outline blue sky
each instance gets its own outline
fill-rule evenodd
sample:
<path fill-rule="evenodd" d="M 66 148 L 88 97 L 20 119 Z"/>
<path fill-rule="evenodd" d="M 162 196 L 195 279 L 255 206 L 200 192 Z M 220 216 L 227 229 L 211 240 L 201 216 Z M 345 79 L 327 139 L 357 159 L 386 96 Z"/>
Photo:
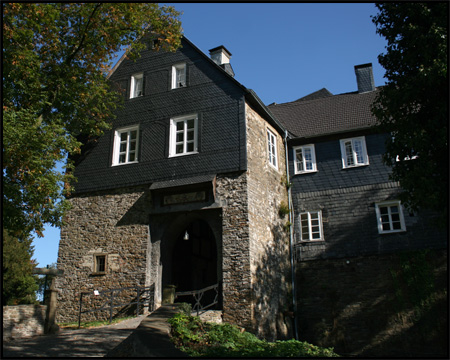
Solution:
<path fill-rule="evenodd" d="M 376 28 L 369 17 L 377 13 L 376 5 L 369 3 L 213 3 L 177 3 L 172 4 L 178 11 L 182 11 L 181 21 L 185 36 L 207 55 L 210 49 L 223 44 L 232 54 L 231 63 L 237 80 L 246 87 L 255 91 L 265 104 L 289 102 L 325 87 L 334 94 L 349 92 L 358 90 L 353 66 L 372 62 L 376 87 L 384 84 L 384 69 L 378 64 L 377 56 L 385 51 L 386 41 L 376 33 Z M 59 229 L 47 228 L 43 238 L 35 238 L 34 244 L 35 248 L 34 257 L 42 268 L 56 261 L 60 234 Z"/>

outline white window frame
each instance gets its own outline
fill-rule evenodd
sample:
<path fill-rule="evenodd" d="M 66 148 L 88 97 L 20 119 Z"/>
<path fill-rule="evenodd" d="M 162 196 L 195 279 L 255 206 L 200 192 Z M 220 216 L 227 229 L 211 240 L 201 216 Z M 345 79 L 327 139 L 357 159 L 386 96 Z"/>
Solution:
<path fill-rule="evenodd" d="M 340 140 L 341 155 L 343 168 L 350 168 L 369 165 L 369 158 L 367 152 L 365 137 L 363 135 L 362 137 L 358 137 L 343 139 Z M 351 146 L 351 154 L 352 164 L 348 164 L 346 143 L 350 142 Z M 361 142 L 361 152 L 359 155 L 356 150 L 356 146 L 357 142 Z M 362 159 L 358 158 L 362 157 Z"/>
<path fill-rule="evenodd" d="M 304 211 L 299 214 L 299 222 L 300 230 L 299 228 L 301 242 L 324 241 L 323 229 L 322 212 L 321 210 L 317 211 Z M 302 220 L 307 219 L 308 233 L 308 238 L 306 239 L 303 238 L 303 225 Z M 313 234 L 319 233 L 319 238 L 313 238 Z M 317 219 L 312 219 L 312 215 L 316 215 Z M 313 224 L 315 220 L 319 221 L 317 225 Z M 318 231 L 312 228 L 317 228 L 318 226 Z"/>
<path fill-rule="evenodd" d="M 169 152 L 169 157 L 173 157 L 194 154 L 198 153 L 198 114 L 193 114 L 172 118 L 170 120 L 170 129 Z M 193 130 L 188 128 L 188 120 L 194 120 L 194 126 Z M 188 138 L 188 133 L 192 131 L 194 132 L 192 140 Z M 177 146 L 182 146 L 183 151 L 178 153 L 177 152 Z M 177 124 L 182 123 L 182 129 L 177 129 Z M 179 135 L 182 134 L 182 140 L 177 139 L 177 135 Z M 188 149 L 189 144 L 193 144 L 192 150 Z"/>
<path fill-rule="evenodd" d="M 143 87 L 144 83 L 143 78 L 143 73 L 139 73 L 131 76 L 130 89 L 130 99 L 138 97 L 143 96 L 144 91 Z M 136 82 L 139 81 L 140 81 L 141 85 L 140 94 L 136 94 Z"/>
<path fill-rule="evenodd" d="M 115 130 L 114 138 L 113 157 L 113 166 L 124 165 L 138 162 L 139 140 L 139 125 L 134 125 L 136 126 L 132 126 Z M 131 132 L 136 131 L 136 139 L 131 139 Z M 125 154 L 125 161 L 120 162 L 120 156 Z M 135 149 L 131 150 L 130 144 L 135 142 Z M 130 161 L 130 154 L 135 154 L 134 160 Z M 125 144 L 125 151 L 121 151 L 121 144 Z M 126 140 L 122 140 L 122 134 L 127 134 Z"/>
<path fill-rule="evenodd" d="M 294 151 L 294 168 L 295 174 L 299 174 L 317 172 L 317 167 L 315 153 L 315 148 L 314 144 L 309 144 L 307 145 L 293 147 Z M 298 166 L 299 159 L 297 157 L 297 151 L 301 149 L 302 155 L 302 161 L 301 159 L 303 170 L 300 170 Z M 311 157 L 310 161 L 307 161 L 306 157 L 304 156 L 305 150 L 309 150 Z M 307 169 L 307 164 L 310 163 L 311 167 L 311 169 Z"/>
<path fill-rule="evenodd" d="M 274 168 L 278 170 L 278 166 L 277 145 L 277 138 L 275 134 L 269 129 L 267 129 L 267 142 L 268 156 L 269 164 Z"/>
<path fill-rule="evenodd" d="M 175 89 L 185 87 L 187 86 L 187 82 L 186 63 L 182 63 L 180 64 L 176 64 L 172 66 L 172 76 L 171 89 Z M 183 77 L 180 82 L 179 75 L 179 74 L 182 69 L 183 71 Z"/>
<path fill-rule="evenodd" d="M 395 200 L 391 201 L 387 201 L 378 203 L 375 204 L 376 215 L 377 219 L 378 231 L 379 234 L 385 234 L 402 232 L 406 232 L 406 227 L 404 219 L 403 211 L 401 203 L 399 200 Z M 393 223 L 395 222 L 400 224 L 400 229 L 394 229 Z M 388 211 L 387 214 L 382 214 L 380 208 L 387 208 Z M 389 230 L 383 230 L 383 224 L 389 223 Z M 392 213 L 392 207 L 398 207 L 398 213 Z M 399 220 L 393 220 L 393 214 L 398 214 Z M 383 221 L 382 216 L 387 216 L 387 221 Z"/>

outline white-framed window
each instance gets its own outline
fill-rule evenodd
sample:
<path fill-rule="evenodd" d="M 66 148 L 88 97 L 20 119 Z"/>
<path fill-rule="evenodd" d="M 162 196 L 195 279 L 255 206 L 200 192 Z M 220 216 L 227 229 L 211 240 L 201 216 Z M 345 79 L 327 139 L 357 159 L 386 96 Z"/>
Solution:
<path fill-rule="evenodd" d="M 365 137 L 358 137 L 340 140 L 340 143 L 343 168 L 347 168 L 368 165 L 369 163 L 366 146 Z"/>
<path fill-rule="evenodd" d="M 187 64 L 183 63 L 181 64 L 177 64 L 172 66 L 172 80 L 171 89 L 182 88 L 180 87 L 185 87 L 187 86 L 186 81 L 186 65 Z"/>
<path fill-rule="evenodd" d="M 323 234 L 322 215 L 322 211 L 306 211 L 308 212 L 303 212 L 299 214 L 300 220 L 300 227 L 301 241 L 313 241 L 324 240 Z"/>
<path fill-rule="evenodd" d="M 135 126 L 118 129 L 115 132 L 114 140 L 113 159 L 113 165 L 120 165 L 125 164 L 134 163 L 138 162 L 139 131 L 139 126 Z"/>
<path fill-rule="evenodd" d="M 141 96 L 143 96 L 143 73 L 138 73 L 140 74 L 135 74 L 131 76 L 130 94 L 130 98 L 135 98 Z"/>
<path fill-rule="evenodd" d="M 402 207 L 400 201 L 394 200 L 395 201 L 390 201 L 378 203 L 375 204 L 376 215 L 377 217 L 378 231 L 380 234 L 391 233 L 406 231 Z"/>
<path fill-rule="evenodd" d="M 191 154 L 198 152 L 198 118 L 197 114 L 183 116 L 170 119 L 170 132 L 169 157 Z"/>
<path fill-rule="evenodd" d="M 277 152 L 277 141 L 276 136 L 271 130 L 267 129 L 267 135 L 268 143 L 267 141 L 268 147 L 268 156 L 269 164 L 275 168 L 276 169 L 278 169 Z"/>
<path fill-rule="evenodd" d="M 294 150 L 294 164 L 295 174 L 299 174 L 312 172 L 316 172 L 317 168 L 315 154 L 315 149 L 314 144 L 305 145 L 293 148 Z"/>

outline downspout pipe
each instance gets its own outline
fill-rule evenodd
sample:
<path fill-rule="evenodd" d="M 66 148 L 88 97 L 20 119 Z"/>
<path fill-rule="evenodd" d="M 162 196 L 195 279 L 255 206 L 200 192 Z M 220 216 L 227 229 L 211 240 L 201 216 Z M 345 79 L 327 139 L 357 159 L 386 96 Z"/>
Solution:
<path fill-rule="evenodd" d="M 294 331 L 295 339 L 298 340 L 297 317 L 296 290 L 295 281 L 296 277 L 294 255 L 294 250 L 293 227 L 293 221 L 294 221 L 291 197 L 291 191 L 289 171 L 288 150 L 288 146 L 287 142 L 288 136 L 288 132 L 289 131 L 285 130 L 285 135 L 284 139 L 285 147 L 286 174 L 287 187 L 288 193 L 289 220 L 289 230 L 290 252 L 291 274 L 292 300 L 294 316 Z"/>

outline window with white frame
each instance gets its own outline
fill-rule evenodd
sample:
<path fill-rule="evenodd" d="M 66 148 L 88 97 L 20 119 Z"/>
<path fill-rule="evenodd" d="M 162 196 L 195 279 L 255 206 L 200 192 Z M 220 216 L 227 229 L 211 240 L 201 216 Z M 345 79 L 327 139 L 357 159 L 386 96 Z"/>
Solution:
<path fill-rule="evenodd" d="M 300 214 L 300 225 L 301 241 L 310 241 L 323 240 L 322 212 L 320 211 L 307 211 L 309 212 L 304 212 Z"/>
<path fill-rule="evenodd" d="M 381 234 L 399 232 L 406 231 L 402 207 L 400 201 L 396 200 L 394 201 L 384 202 L 375 204 L 376 216 L 377 216 L 378 232 Z"/>
<path fill-rule="evenodd" d="M 268 129 L 267 130 L 268 148 L 268 152 L 269 164 L 275 168 L 276 169 L 278 169 L 277 154 L 277 144 L 276 137 L 274 133 Z"/>
<path fill-rule="evenodd" d="M 131 77 L 130 94 L 130 98 L 137 98 L 135 97 L 143 96 L 143 73 L 139 73 L 141 74 L 136 74 Z"/>
<path fill-rule="evenodd" d="M 340 140 L 341 152 L 343 168 L 357 167 L 358 166 L 368 165 L 369 163 L 366 146 L 365 137 L 357 137 L 353 138 Z"/>
<path fill-rule="evenodd" d="M 296 147 L 294 147 L 294 162 L 295 174 L 299 174 L 318 171 L 317 170 L 315 155 L 315 149 L 313 144 L 309 144 L 311 145 L 307 145 Z"/>
<path fill-rule="evenodd" d="M 139 130 L 138 126 L 129 127 L 120 129 L 115 131 L 114 141 L 113 160 L 113 165 L 119 165 L 132 163 L 136 163 L 138 160 Z"/>
<path fill-rule="evenodd" d="M 177 64 L 173 66 L 172 67 L 172 84 L 171 88 L 174 89 L 184 87 L 186 87 L 186 65 L 187 64 L 183 63 L 181 64 Z"/>
<path fill-rule="evenodd" d="M 198 116 L 196 114 L 174 118 L 171 119 L 170 128 L 170 134 L 169 155 L 170 157 L 190 154 L 198 152 Z"/>

